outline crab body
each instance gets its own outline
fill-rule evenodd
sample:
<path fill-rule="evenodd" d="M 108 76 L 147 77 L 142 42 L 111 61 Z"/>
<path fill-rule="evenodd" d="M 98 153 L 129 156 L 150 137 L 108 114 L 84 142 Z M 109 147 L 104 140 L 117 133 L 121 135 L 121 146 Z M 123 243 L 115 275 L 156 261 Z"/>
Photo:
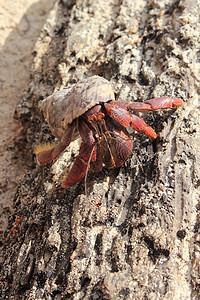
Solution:
<path fill-rule="evenodd" d="M 66 177 L 62 183 L 62 187 L 69 187 L 75 184 L 81 180 L 89 169 L 96 172 L 100 171 L 103 165 L 108 168 L 115 168 L 121 166 L 128 158 L 132 154 L 133 144 L 131 138 L 127 130 L 128 125 L 134 130 L 141 134 L 142 133 L 152 138 L 156 138 L 156 134 L 154 130 L 145 123 L 143 119 L 131 112 L 138 111 L 142 112 L 175 107 L 179 107 L 183 105 L 183 101 L 177 98 L 173 99 L 166 97 L 156 98 L 142 102 L 135 102 L 115 101 L 113 92 L 110 82 L 103 78 L 98 76 L 92 76 L 78 83 L 57 92 L 43 101 L 42 108 L 52 134 L 61 140 L 58 144 L 50 147 L 39 148 L 35 151 L 38 163 L 41 165 L 53 160 L 80 134 L 82 141 L 79 153 Z"/>

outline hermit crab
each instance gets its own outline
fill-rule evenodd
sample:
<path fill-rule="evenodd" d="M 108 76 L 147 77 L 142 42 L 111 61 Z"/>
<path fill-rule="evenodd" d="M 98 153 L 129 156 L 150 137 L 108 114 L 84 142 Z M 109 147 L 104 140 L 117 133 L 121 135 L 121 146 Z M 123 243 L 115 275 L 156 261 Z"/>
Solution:
<path fill-rule="evenodd" d="M 178 98 L 173 99 L 166 97 L 156 98 L 142 102 L 136 102 L 116 101 L 113 90 L 109 81 L 99 76 L 92 76 L 76 84 L 70 86 L 57 92 L 42 101 L 42 108 L 52 134 L 60 140 L 56 145 L 48 145 L 36 148 L 35 153 L 39 165 L 45 164 L 57 158 L 66 148 L 70 143 L 80 135 L 82 141 L 80 148 L 79 153 L 62 183 L 63 187 L 67 188 L 81 181 L 84 177 L 88 170 L 99 172 L 103 165 L 109 169 L 119 167 L 128 159 L 132 152 L 133 144 L 131 137 L 127 129 L 128 126 L 140 134 L 144 134 L 155 140 L 157 135 L 152 127 L 148 126 L 143 119 L 131 112 L 147 112 L 159 109 L 177 108 L 183 105 L 183 101 Z"/>

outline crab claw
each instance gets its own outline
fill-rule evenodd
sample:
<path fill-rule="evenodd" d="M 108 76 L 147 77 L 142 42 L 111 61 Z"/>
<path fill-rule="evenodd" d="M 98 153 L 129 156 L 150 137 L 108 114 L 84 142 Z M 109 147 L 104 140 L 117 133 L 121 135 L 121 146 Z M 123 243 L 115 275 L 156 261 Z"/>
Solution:
<path fill-rule="evenodd" d="M 46 143 L 38 145 L 35 149 L 34 152 L 35 153 L 38 164 L 38 165 L 42 165 L 47 163 L 53 160 L 53 153 L 56 145 L 55 144 L 47 143 Z"/>
<path fill-rule="evenodd" d="M 72 122 L 68 127 L 63 137 L 59 143 L 57 144 L 47 143 L 41 144 L 37 146 L 34 152 L 36 154 L 36 158 L 39 165 L 42 165 L 47 163 L 53 160 L 64 151 L 67 146 L 71 143 L 73 136 L 75 128 L 75 122 Z"/>
<path fill-rule="evenodd" d="M 158 136 L 157 135 L 156 133 L 151 126 L 147 125 L 144 120 L 136 115 L 132 114 L 132 119 L 130 123 L 131 128 L 135 130 L 140 134 L 144 134 L 154 139 Z"/>
<path fill-rule="evenodd" d="M 139 134 L 144 134 L 154 139 L 158 136 L 157 135 L 153 129 L 153 128 L 146 124 L 144 120 L 141 118 L 133 114 L 129 113 L 126 109 L 109 104 L 106 103 L 105 106 L 109 115 L 116 121 L 126 128 L 130 125 L 132 129 L 136 130 Z"/>

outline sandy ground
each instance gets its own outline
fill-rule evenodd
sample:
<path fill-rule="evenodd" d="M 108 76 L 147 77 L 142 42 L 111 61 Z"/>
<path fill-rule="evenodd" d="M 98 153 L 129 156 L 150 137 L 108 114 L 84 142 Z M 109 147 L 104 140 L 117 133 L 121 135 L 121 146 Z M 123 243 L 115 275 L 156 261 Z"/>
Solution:
<path fill-rule="evenodd" d="M 29 82 L 30 69 L 32 61 L 32 53 L 35 45 L 48 14 L 56 0 L 14 0 L 2 0 L 0 6 L 0 95 L 0 129 L 1 133 L 0 138 L 0 156 L 1 154 L 0 166 L 0 240 L 4 240 L 3 234 L 7 225 L 8 217 L 12 208 L 12 201 L 20 178 L 22 178 L 27 167 L 25 160 L 20 161 L 15 149 L 14 138 L 20 133 L 20 123 L 13 119 L 15 108 L 18 103 L 23 92 Z"/>

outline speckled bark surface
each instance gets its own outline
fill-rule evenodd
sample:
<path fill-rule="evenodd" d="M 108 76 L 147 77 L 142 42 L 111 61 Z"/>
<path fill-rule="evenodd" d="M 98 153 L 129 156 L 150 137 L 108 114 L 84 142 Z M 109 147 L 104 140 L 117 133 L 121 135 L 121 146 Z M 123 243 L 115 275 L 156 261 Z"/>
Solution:
<path fill-rule="evenodd" d="M 33 167 L 19 187 L 14 200 L 15 211 L 10 220 L 7 234 L 19 217 L 24 216 L 12 234 L 7 236 L 3 249 L 5 259 L 1 273 L 1 288 L 4 299 L 199 299 L 199 203 L 200 189 L 199 152 L 200 138 L 198 85 L 200 77 L 199 70 L 199 5 L 197 1 L 130 1 L 102 0 L 97 3 L 93 1 L 77 1 L 75 5 L 64 0 L 53 10 L 35 47 L 32 81 L 16 111 L 16 115 L 27 129 L 27 138 L 30 151 L 41 141 L 51 141 L 53 138 L 42 116 L 39 102 L 44 98 L 68 83 L 74 83 L 88 76 L 99 75 L 109 80 L 115 88 L 116 98 L 120 100 L 144 100 L 158 96 L 182 97 L 185 103 L 184 107 L 176 111 L 155 112 L 144 116 L 145 120 L 159 133 L 159 137 L 153 142 L 144 136 L 134 135 L 134 155 L 120 169 L 109 171 L 104 169 L 101 173 L 87 177 L 87 198 L 83 182 L 66 191 L 52 180 L 51 165 L 42 169 L 35 164 L 33 155 Z M 77 150 L 77 145 L 73 145 L 67 155 Z"/>

